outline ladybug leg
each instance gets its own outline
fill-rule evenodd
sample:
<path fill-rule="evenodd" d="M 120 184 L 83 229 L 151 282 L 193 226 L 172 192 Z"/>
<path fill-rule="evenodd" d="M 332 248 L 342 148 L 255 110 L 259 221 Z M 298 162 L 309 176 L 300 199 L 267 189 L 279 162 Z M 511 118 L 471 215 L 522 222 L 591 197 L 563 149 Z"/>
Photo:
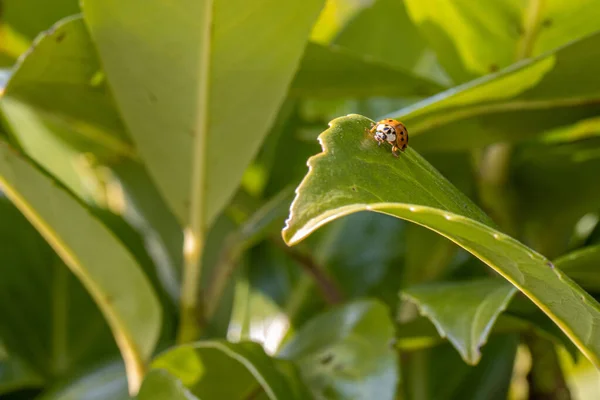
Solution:
<path fill-rule="evenodd" d="M 399 156 L 397 152 L 399 150 L 400 150 L 397 146 L 393 145 L 392 149 L 392 153 L 394 157 L 398 158 Z"/>

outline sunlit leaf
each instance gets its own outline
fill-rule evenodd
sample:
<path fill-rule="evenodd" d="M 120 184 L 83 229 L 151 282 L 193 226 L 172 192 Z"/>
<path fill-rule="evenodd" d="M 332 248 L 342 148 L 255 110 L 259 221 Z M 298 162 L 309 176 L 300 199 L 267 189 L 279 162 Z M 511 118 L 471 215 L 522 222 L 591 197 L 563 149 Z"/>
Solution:
<path fill-rule="evenodd" d="M 90 293 L 104 315 L 109 324 L 126 364 L 130 387 L 135 392 L 139 386 L 143 366 L 152 354 L 160 331 L 162 312 L 160 304 L 147 278 L 134 258 L 109 230 L 66 190 L 58 185 L 49 177 L 33 166 L 21 155 L 3 143 L 0 147 L 0 185 L 9 198 L 42 235 Z"/>
<path fill-rule="evenodd" d="M 323 0 L 312 0 L 300 3 L 271 0 L 256 3 L 243 0 L 187 0 L 166 8 L 162 1 L 135 0 L 124 3 L 117 0 L 84 0 L 82 4 L 85 19 L 98 49 L 111 87 L 134 142 L 163 195 L 183 225 L 188 226 L 198 235 L 211 224 L 235 191 L 246 167 L 258 149 L 277 113 L 299 61 L 311 27 L 323 4 Z M 232 9 L 239 16 L 244 18 L 232 18 Z"/>
<path fill-rule="evenodd" d="M 541 54 L 598 30 L 597 20 L 600 14 L 593 0 L 586 0 L 575 2 L 566 2 L 559 0 L 542 1 L 538 0 L 481 2 L 465 0 L 405 0 L 410 15 L 429 42 L 433 46 L 446 69 L 459 83 L 503 68 L 521 59 Z"/>
<path fill-rule="evenodd" d="M 309 172 L 297 190 L 297 196 L 291 208 L 288 223 L 282 235 L 289 245 L 296 244 L 324 224 L 348 214 L 364 210 L 384 213 L 422 225 L 450 239 L 480 259 L 524 293 L 558 325 L 593 363 L 600 366 L 600 341 L 595 333 L 600 322 L 600 308 L 595 300 L 573 282 L 543 256 L 495 229 L 488 217 L 454 187 L 410 147 L 396 159 L 391 155 L 389 147 L 378 147 L 376 142 L 364 133 L 373 121 L 361 116 L 352 115 L 334 120 L 330 128 L 319 137 L 325 151 L 309 160 Z"/>
<path fill-rule="evenodd" d="M 596 115 L 596 105 L 600 95 L 600 85 L 592 77 L 600 66 L 600 32 L 536 58 L 516 64 L 498 72 L 453 88 L 396 112 L 389 113 L 389 117 L 402 119 L 411 134 L 412 145 L 421 150 L 454 150 L 473 148 L 500 141 L 511 142 L 527 139 L 551 129 L 570 124 Z"/>
<path fill-rule="evenodd" d="M 154 387 L 174 393 L 174 389 L 178 387 L 178 398 L 184 398 L 182 393 L 189 393 L 203 400 L 236 399 L 257 398 L 275 400 L 283 400 L 306 399 L 306 393 L 293 366 L 288 362 L 270 358 L 258 344 L 247 342 L 233 344 L 233 343 L 211 341 L 176 347 L 168 350 L 155 359 L 152 365 L 154 371 L 165 371 L 177 378 L 180 383 L 175 382 L 166 375 L 150 372 L 140 394 L 140 399 L 154 399 L 152 390 L 144 386 Z M 163 383 L 159 383 L 159 378 Z"/>

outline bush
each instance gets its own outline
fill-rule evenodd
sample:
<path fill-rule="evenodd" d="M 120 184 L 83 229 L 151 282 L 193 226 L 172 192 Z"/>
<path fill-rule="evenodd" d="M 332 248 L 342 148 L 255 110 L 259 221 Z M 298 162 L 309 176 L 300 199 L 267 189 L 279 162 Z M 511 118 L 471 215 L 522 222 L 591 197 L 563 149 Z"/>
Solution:
<path fill-rule="evenodd" d="M 182 0 L 174 3 L 154 0 L 25 0 L 2 3 L 0 61 L 4 69 L 0 114 L 0 395 L 8 399 L 357 399 L 591 399 L 600 396 L 597 377 L 587 378 L 600 364 L 600 184 L 600 82 L 596 76 L 600 66 L 600 8 L 595 2 L 366 0 Z M 403 122 L 410 138 L 406 151 L 376 141 L 372 127 L 385 118 Z"/>

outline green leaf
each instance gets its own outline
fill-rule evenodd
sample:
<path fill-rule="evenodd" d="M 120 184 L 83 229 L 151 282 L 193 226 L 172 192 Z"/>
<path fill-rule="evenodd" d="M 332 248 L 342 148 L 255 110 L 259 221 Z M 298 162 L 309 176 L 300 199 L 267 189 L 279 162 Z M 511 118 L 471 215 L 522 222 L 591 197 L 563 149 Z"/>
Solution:
<path fill-rule="evenodd" d="M 120 234 L 118 227 L 126 225 L 122 219 L 134 226 L 145 241 L 145 247 L 130 240 L 122 240 L 151 278 L 158 273 L 159 279 L 151 279 L 158 289 L 163 286 L 173 299 L 178 299 L 179 281 L 178 273 L 181 267 L 183 234 L 176 220 L 160 196 L 143 167 L 136 159 L 136 155 L 107 86 L 106 80 L 102 78 L 100 62 L 82 17 L 64 19 L 36 40 L 37 45 L 19 62 L 0 101 L 0 105 L 11 139 L 18 143 L 25 153 L 66 186 L 83 201 L 97 205 L 101 186 L 121 186 L 125 194 L 125 206 L 118 210 L 111 209 L 118 217 L 110 212 L 95 211 L 114 233 Z M 150 254 L 155 265 L 147 261 Z"/>
<path fill-rule="evenodd" d="M 151 356 L 160 331 L 162 310 L 150 283 L 133 257 L 103 224 L 65 190 L 57 185 L 53 180 L 35 168 L 20 155 L 3 143 L 0 147 L 0 186 L 9 198 L 43 236 L 91 294 L 110 326 L 126 364 L 131 391 L 136 391 L 145 361 Z"/>
<path fill-rule="evenodd" d="M 307 399 L 306 394 L 294 368 L 289 362 L 274 359 L 265 354 L 260 345 L 251 342 L 233 343 L 217 341 L 207 341 L 189 345 L 178 346 L 167 351 L 156 358 L 152 365 L 154 371 L 165 371 L 177 378 L 190 393 L 203 400 L 262 398 L 273 400 L 282 400 Z M 178 385 L 165 375 L 158 375 L 150 371 L 143 386 L 157 384 L 152 382 L 160 379 L 166 382 L 170 389 Z M 142 389 L 139 399 L 152 399 L 152 391 Z"/>
<path fill-rule="evenodd" d="M 315 250 L 315 257 L 332 276 L 339 285 L 345 298 L 355 298 L 365 296 L 376 297 L 386 301 L 392 309 L 398 301 L 397 293 L 401 283 L 402 269 L 398 267 L 403 264 L 406 249 L 404 245 L 407 224 L 384 216 L 366 212 L 354 214 L 330 225 L 330 229 Z"/>
<path fill-rule="evenodd" d="M 180 381 L 164 370 L 152 370 L 147 375 L 136 399 L 141 400 L 150 400 L 154 399 L 159 400 L 165 399 L 178 400 L 195 400 L 199 398 L 190 393 L 183 385 Z"/>
<path fill-rule="evenodd" d="M 17 64 L 0 101 L 0 105 L 10 134 L 27 154 L 81 197 L 89 196 L 84 185 L 84 165 L 82 152 L 90 152 L 100 161 L 113 161 L 123 158 L 135 158 L 134 153 L 105 81 L 101 79 L 100 63 L 82 18 L 70 18 L 60 22 L 50 31 L 38 37 L 36 46 Z"/>
<path fill-rule="evenodd" d="M 311 39 L 318 43 L 329 44 L 350 19 L 362 9 L 370 5 L 371 0 L 361 0 L 357 1 L 351 0 L 330 0 L 325 3 L 325 6 L 320 15 L 311 33 Z"/>
<path fill-rule="evenodd" d="M 491 339 L 486 349 L 486 353 L 478 365 L 473 367 L 467 365 L 459 358 L 454 356 L 449 347 L 430 352 L 428 363 L 428 376 L 432 391 L 430 398 L 444 400 L 462 399 L 469 400 L 506 400 L 509 396 L 509 391 L 512 379 L 512 373 L 515 363 L 515 357 L 520 338 L 516 335 L 505 335 Z"/>
<path fill-rule="evenodd" d="M 104 358 L 118 356 L 118 351 L 108 326 L 97 307 L 82 285 L 39 234 L 15 207 L 4 197 L 0 197 L 0 245 L 0 322 L 0 337 L 10 354 L 41 376 L 58 378 L 67 376 Z"/>
<path fill-rule="evenodd" d="M 594 117 L 582 120 L 575 124 L 565 127 L 560 127 L 546 133 L 538 139 L 541 143 L 567 143 L 594 137 L 600 136 L 600 117 Z"/>
<path fill-rule="evenodd" d="M 412 224 L 407 227 L 406 238 L 406 258 L 404 267 L 403 282 L 403 286 L 434 280 L 442 276 L 451 262 L 458 248 L 455 244 L 443 237 L 429 230 L 417 225 Z"/>
<path fill-rule="evenodd" d="M 287 226 L 283 233 L 284 240 L 291 245 L 296 244 L 322 225 L 348 214 L 366 210 L 387 214 L 422 225 L 448 238 L 487 264 L 525 294 L 553 320 L 591 361 L 600 367 L 600 335 L 596 334 L 600 318 L 600 308 L 596 301 L 541 255 L 495 229 L 487 216 L 453 186 L 410 147 L 396 159 L 391 155 L 389 147 L 378 147 L 374 140 L 366 136 L 365 131 L 373 121 L 355 114 L 332 121 L 331 127 L 319 137 L 324 152 L 309 159 L 309 172 L 297 190 L 297 196 L 292 205 Z"/>
<path fill-rule="evenodd" d="M 83 21 L 80 17 L 72 17 L 63 20 L 37 38 L 35 46 L 18 63 L 5 89 L 3 103 L 26 103 L 44 124 L 55 129 L 57 137 L 80 151 L 93 151 L 98 157 L 114 159 L 121 157 L 135 157 L 134 152 L 106 82 L 101 71 L 101 65 Z M 36 138 L 21 134 L 20 139 L 25 148 L 37 149 Z"/>
<path fill-rule="evenodd" d="M 571 3 L 538 0 L 518 1 L 477 2 L 465 0 L 451 0 L 435 1 L 405 0 L 406 4 L 411 17 L 437 52 L 442 63 L 453 78 L 458 81 L 465 81 L 505 67 L 520 59 L 536 56 L 598 30 L 597 20 L 600 16 L 594 0 L 587 0 Z"/>
<path fill-rule="evenodd" d="M 298 364 L 316 399 L 342 398 L 363 399 L 394 399 L 398 377 L 398 361 L 391 343 L 394 336 L 394 330 L 387 307 L 377 301 L 357 301 L 323 313 L 308 321 L 285 346 L 280 353 L 280 357 L 293 360 Z"/>
<path fill-rule="evenodd" d="M 0 34 L 3 39 L 0 45 L 0 63 L 4 65 L 11 65 L 14 60 L 26 50 L 29 45 L 31 40 L 41 31 L 49 29 L 58 20 L 65 17 L 79 12 L 78 0 L 56 0 L 49 2 L 42 0 L 21 0 L 19 1 L 2 1 L 2 13 L 0 17 Z"/>
<path fill-rule="evenodd" d="M 174 215 L 166 204 L 143 166 L 133 160 L 123 160 L 110 166 L 110 167 L 121 186 L 126 200 L 126 205 L 120 216 L 133 226 L 143 237 L 145 246 L 155 265 L 160 284 L 168 294 L 173 304 L 177 303 L 180 293 L 182 261 L 183 257 L 181 250 L 183 246 L 183 232 Z"/>
<path fill-rule="evenodd" d="M 403 290 L 402 295 L 416 304 L 421 314 L 428 317 L 435 325 L 441 337 L 447 337 L 468 364 L 474 365 L 478 363 L 481 357 L 480 349 L 486 342 L 493 326 L 500 313 L 505 310 L 517 289 L 505 282 L 497 279 L 480 279 L 467 282 L 455 282 L 431 283 L 410 287 Z"/>
<path fill-rule="evenodd" d="M 511 164 L 512 173 L 511 178 L 517 190 L 520 217 L 525 228 L 525 232 L 530 235 L 530 240 L 537 248 L 544 249 L 549 257 L 555 257 L 564 253 L 567 249 L 569 237 L 572 233 L 573 227 L 580 218 L 587 213 L 597 211 L 600 200 L 600 187 L 594 184 L 600 165 L 600 137 L 592 137 L 587 139 L 570 143 L 533 144 L 521 146 L 515 150 Z"/>
<path fill-rule="evenodd" d="M 600 84 L 592 77 L 600 67 L 600 32 L 572 43 L 555 51 L 531 60 L 524 61 L 501 71 L 453 88 L 423 101 L 389 114 L 389 117 L 400 119 L 405 123 L 411 135 L 411 144 L 422 151 L 430 151 L 470 149 L 501 141 L 508 142 L 523 140 L 560 126 L 565 126 L 596 115 L 595 107 L 600 95 Z M 454 133 L 449 137 L 448 132 Z"/>
<path fill-rule="evenodd" d="M 406 69 L 389 65 L 379 61 L 374 61 L 364 56 L 357 55 L 335 46 L 326 47 L 315 43 L 309 43 L 291 88 L 291 95 L 310 97 L 356 97 L 379 96 L 398 97 L 423 96 L 432 95 L 442 90 L 443 86 L 418 76 Z"/>
<path fill-rule="evenodd" d="M 600 292 L 600 245 L 592 245 L 569 253 L 557 259 L 554 263 L 557 268 L 559 268 L 572 279 L 588 291 L 595 292 Z"/>
<path fill-rule="evenodd" d="M 357 54 L 368 56 L 382 63 L 412 71 L 415 75 L 429 78 L 446 85 L 449 80 L 437 62 L 435 55 L 409 17 L 404 2 L 395 0 L 375 0 L 371 6 L 363 9 L 347 24 L 343 28 L 334 39 L 333 43 Z"/>
<path fill-rule="evenodd" d="M 44 379 L 32 370 L 26 363 L 14 356 L 9 357 L 4 351 L 2 347 L 2 343 L 0 343 L 0 395 L 25 388 L 34 388 L 43 386 L 44 382 Z"/>
<path fill-rule="evenodd" d="M 563 346 L 567 349 L 574 360 L 577 359 L 578 350 L 555 324 L 536 308 L 534 313 L 519 315 L 512 315 L 510 306 L 508 311 L 498 316 L 498 320 L 494 323 L 489 340 L 498 335 L 503 335 L 513 333 L 529 333 L 534 332 L 537 336 L 545 338 L 552 341 L 558 345 Z M 436 327 L 428 317 L 418 317 L 406 323 L 400 324 L 397 329 L 396 347 L 402 351 L 406 352 L 410 352 L 434 347 L 446 342 L 447 338 L 442 338 L 439 333 Z M 536 317 L 544 317 L 549 323 L 545 323 L 542 319 Z M 487 344 L 486 349 L 482 356 L 485 357 L 487 353 Z"/>
<path fill-rule="evenodd" d="M 129 400 L 125 370 L 123 364 L 119 362 L 108 363 L 92 370 L 87 370 L 75 376 L 65 382 L 55 385 L 48 390 L 36 400 L 102 400 L 106 399 L 117 400 Z"/>
<path fill-rule="evenodd" d="M 190 226 L 195 236 L 208 228 L 236 190 L 245 168 L 254 156 L 277 113 L 292 79 L 311 28 L 324 0 L 311 0 L 300 3 L 271 0 L 256 3 L 243 0 L 187 0 L 168 7 L 160 0 L 138 0 L 126 2 L 115 0 L 84 0 L 82 4 L 85 19 L 98 48 L 107 77 L 134 142 L 163 195 L 184 227 Z"/>

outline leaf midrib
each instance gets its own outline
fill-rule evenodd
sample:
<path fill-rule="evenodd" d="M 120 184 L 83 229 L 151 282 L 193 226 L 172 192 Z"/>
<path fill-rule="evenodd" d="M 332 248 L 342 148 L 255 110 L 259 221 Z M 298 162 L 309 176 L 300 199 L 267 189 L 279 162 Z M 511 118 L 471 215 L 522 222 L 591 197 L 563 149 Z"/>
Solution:
<path fill-rule="evenodd" d="M 199 89 L 198 104 L 199 104 L 193 144 L 191 184 L 189 219 L 189 223 L 192 230 L 197 234 L 204 231 L 205 217 L 205 201 L 204 197 L 206 185 L 206 170 L 207 162 L 206 158 L 208 142 L 208 131 L 209 123 L 208 106 L 210 98 L 210 59 L 212 51 L 212 21 L 214 9 L 214 0 L 205 0 L 205 19 L 203 22 L 204 31 L 202 35 L 201 52 L 200 57 L 201 61 L 199 71 Z"/>

